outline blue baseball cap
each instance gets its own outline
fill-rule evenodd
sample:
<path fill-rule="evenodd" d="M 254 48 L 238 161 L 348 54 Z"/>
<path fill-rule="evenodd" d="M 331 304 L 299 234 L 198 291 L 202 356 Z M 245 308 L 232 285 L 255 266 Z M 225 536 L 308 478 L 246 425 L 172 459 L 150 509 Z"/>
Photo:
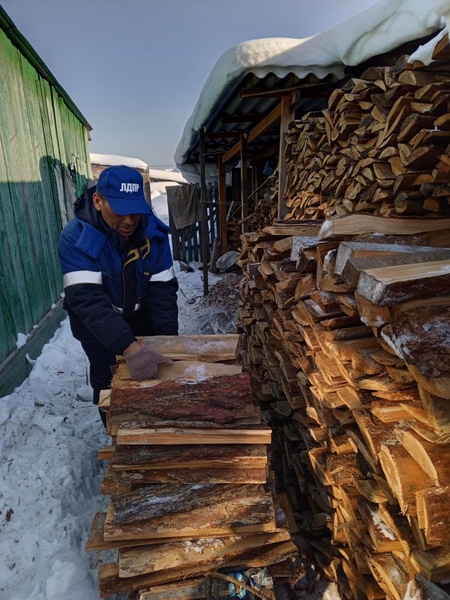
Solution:
<path fill-rule="evenodd" d="M 108 167 L 100 173 L 96 188 L 98 193 L 105 197 L 114 213 L 121 216 L 132 214 L 150 214 L 151 210 L 144 196 L 143 183 L 142 175 L 135 169 L 124 165 Z"/>

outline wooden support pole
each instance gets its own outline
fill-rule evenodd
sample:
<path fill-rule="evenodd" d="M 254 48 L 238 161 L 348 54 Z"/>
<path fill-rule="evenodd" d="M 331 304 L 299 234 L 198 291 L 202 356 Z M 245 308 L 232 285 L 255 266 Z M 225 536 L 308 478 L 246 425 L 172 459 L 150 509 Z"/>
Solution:
<path fill-rule="evenodd" d="M 286 144 L 285 139 L 285 135 L 288 129 L 289 124 L 295 117 L 295 108 L 296 92 L 292 91 L 282 97 L 281 102 L 280 136 L 279 151 L 279 181 L 278 204 L 278 219 L 283 220 L 287 211 L 284 196 L 284 191 L 286 179 L 286 171 L 285 150 Z"/>
<path fill-rule="evenodd" d="M 242 135 L 241 144 L 240 162 L 241 184 L 241 209 L 242 231 L 243 232 L 247 231 L 248 226 L 246 218 L 248 215 L 248 167 L 246 141 L 246 137 Z"/>
<path fill-rule="evenodd" d="M 227 250 L 227 238 L 226 205 L 226 176 L 225 165 L 223 162 L 221 157 L 218 158 L 218 180 L 219 208 L 219 226 L 221 250 L 221 254 L 224 254 Z"/>
<path fill-rule="evenodd" d="M 201 196 L 202 234 L 202 238 L 201 242 L 202 248 L 203 278 L 203 288 L 204 296 L 208 296 L 208 267 L 209 255 L 208 232 L 207 209 L 207 196 L 206 181 L 205 158 L 205 133 L 203 127 L 200 131 L 200 163 L 201 185 Z"/>

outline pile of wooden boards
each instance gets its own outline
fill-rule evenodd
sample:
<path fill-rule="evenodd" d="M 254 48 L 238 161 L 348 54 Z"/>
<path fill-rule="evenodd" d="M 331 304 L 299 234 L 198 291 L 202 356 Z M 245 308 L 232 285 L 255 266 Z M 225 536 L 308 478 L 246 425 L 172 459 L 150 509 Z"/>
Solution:
<path fill-rule="evenodd" d="M 96 515 L 87 545 L 90 550 L 118 550 L 118 560 L 102 565 L 99 570 L 99 588 L 102 597 L 128 592 L 130 598 L 189 597 L 215 597 L 205 579 L 214 576 L 216 581 L 226 581 L 226 575 L 216 573 L 220 568 L 265 568 L 290 559 L 297 554 L 297 548 L 291 540 L 286 518 L 276 514 L 273 486 L 268 479 L 268 450 L 271 440 L 271 429 L 262 423 L 250 373 L 239 364 L 239 335 L 228 334 L 220 336 L 176 336 L 141 338 L 144 343 L 174 360 L 174 365 L 160 365 L 157 380 L 132 381 L 125 363 L 119 363 L 113 377 L 111 390 L 102 394 L 100 406 L 107 411 L 107 426 L 113 445 L 100 451 L 100 458 L 109 460 L 109 464 L 103 486 L 103 493 L 111 497 L 108 513 Z M 272 597 L 270 591 L 261 593 L 261 597 Z M 218 585 L 215 592 L 226 598 Z"/>
<path fill-rule="evenodd" d="M 279 455 L 277 476 L 283 482 L 302 532 L 309 532 L 318 565 L 339 584 L 343 598 L 403 600 L 414 582 L 426 581 L 434 592 L 417 592 L 417 597 L 448 598 L 443 588 L 450 577 L 450 219 L 390 219 L 367 215 L 353 215 L 335 220 L 280 222 L 257 232 L 243 234 L 240 261 L 244 274 L 239 305 L 239 319 L 243 336 L 243 356 L 261 382 L 263 399 L 272 410 L 274 447 Z"/>

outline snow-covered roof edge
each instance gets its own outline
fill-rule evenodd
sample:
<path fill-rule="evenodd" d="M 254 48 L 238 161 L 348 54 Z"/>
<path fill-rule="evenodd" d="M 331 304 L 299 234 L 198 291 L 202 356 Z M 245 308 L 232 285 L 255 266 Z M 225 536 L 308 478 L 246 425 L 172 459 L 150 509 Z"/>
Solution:
<path fill-rule="evenodd" d="M 106 166 L 112 166 L 123 165 L 134 168 L 146 171 L 149 169 L 148 164 L 138 158 L 128 157 L 117 155 L 104 154 L 90 153 L 90 158 L 91 164 Z"/>
<path fill-rule="evenodd" d="M 210 116 L 221 97 L 229 87 L 235 86 L 248 72 L 262 78 L 271 72 L 281 78 L 292 72 L 301 79 L 311 73 L 321 79 L 331 74 L 339 78 L 343 76 L 345 66 L 353 66 L 361 63 L 376 55 L 387 52 L 409 41 L 421 38 L 448 27 L 450 20 L 450 0 L 380 0 L 379 2 L 348 20 L 324 32 L 305 39 L 277 38 L 268 38 L 244 42 L 229 49 L 217 61 L 204 85 L 192 114 L 186 124 L 174 156 L 176 165 L 189 181 L 199 181 L 199 166 L 185 163 L 191 145 Z M 426 58 L 431 56 L 429 47 L 418 59 L 427 64 Z M 206 176 L 215 175 L 215 167 L 207 164 Z"/>
<path fill-rule="evenodd" d="M 188 182 L 181 173 L 175 171 L 167 170 L 161 170 L 149 168 L 149 174 L 150 180 L 164 181 L 180 183 L 188 183 Z"/>

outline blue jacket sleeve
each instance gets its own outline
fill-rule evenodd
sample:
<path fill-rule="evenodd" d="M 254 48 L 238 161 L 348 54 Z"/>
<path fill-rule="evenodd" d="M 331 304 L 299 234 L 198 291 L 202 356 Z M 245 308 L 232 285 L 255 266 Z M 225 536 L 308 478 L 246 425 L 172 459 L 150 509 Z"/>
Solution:
<path fill-rule="evenodd" d="M 76 284 L 65 289 L 65 304 L 66 310 L 71 311 L 77 315 L 83 323 L 101 344 L 117 355 L 121 354 L 136 338 L 133 334 L 130 327 L 119 314 L 114 311 L 108 298 L 103 292 L 101 286 L 93 284 Z"/>
<path fill-rule="evenodd" d="M 124 320 L 113 308 L 110 300 L 104 292 L 99 278 L 99 283 L 93 283 L 81 282 L 65 287 L 65 296 L 64 307 L 69 313 L 73 312 L 89 330 L 101 344 L 116 354 L 121 354 L 136 339 L 132 332 L 130 327 Z M 76 235 L 71 234 L 72 230 L 70 227 L 61 234 L 59 246 L 59 256 L 63 274 L 80 272 L 91 273 L 94 278 L 99 275 L 98 267 L 93 259 L 79 249 L 75 243 Z"/>

